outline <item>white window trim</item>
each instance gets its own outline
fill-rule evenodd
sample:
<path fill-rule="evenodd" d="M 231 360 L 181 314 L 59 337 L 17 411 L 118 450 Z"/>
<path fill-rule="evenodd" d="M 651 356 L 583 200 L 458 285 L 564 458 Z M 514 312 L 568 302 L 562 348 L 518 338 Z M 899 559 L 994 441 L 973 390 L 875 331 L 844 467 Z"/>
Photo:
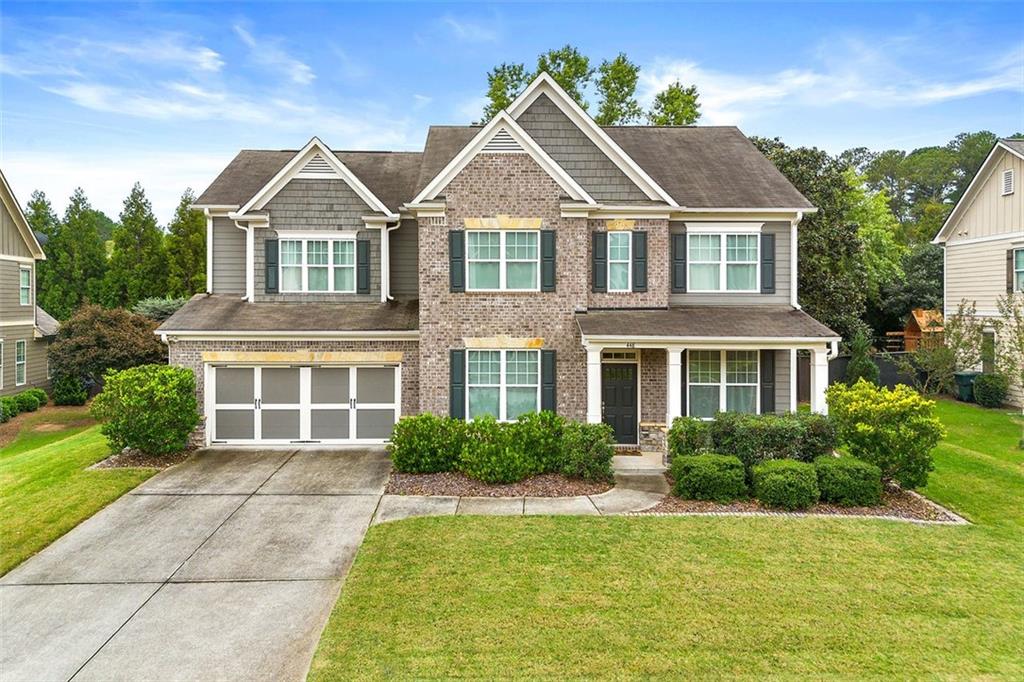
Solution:
<path fill-rule="evenodd" d="M 17 340 L 15 343 L 15 386 L 21 386 L 27 384 L 27 342 L 24 340 Z M 22 371 L 22 381 L 18 381 L 19 365 Z M 19 361 L 18 358 L 18 353 L 19 347 L 22 351 L 21 355 L 23 359 Z"/>
<path fill-rule="evenodd" d="M 1001 183 L 1000 187 L 1001 191 L 1001 196 L 1005 196 L 1012 195 L 1015 190 L 1015 174 L 1013 169 L 1004 169 L 1001 174 Z"/>
<path fill-rule="evenodd" d="M 756 350 L 728 350 L 696 349 L 693 352 L 703 352 L 708 350 L 719 353 L 719 383 L 701 382 L 694 382 L 690 380 L 691 358 L 690 351 L 687 351 L 686 382 L 687 416 L 692 416 L 691 410 L 693 402 L 689 391 L 692 386 L 717 386 L 719 390 L 719 412 L 727 412 L 727 387 L 753 387 L 755 396 L 755 414 L 761 414 L 760 369 L 760 352 Z M 727 357 L 729 352 L 747 352 L 754 353 L 756 368 L 755 374 L 758 380 L 753 383 L 729 383 L 727 379 Z M 700 419 L 708 421 L 714 417 L 700 417 Z"/>
<path fill-rule="evenodd" d="M 465 255 L 465 291 L 470 292 L 540 292 L 540 285 L 541 252 L 540 235 L 540 230 L 468 230 L 466 234 Z M 507 235 L 511 233 L 531 233 L 536 235 L 537 259 L 508 259 L 506 253 Z M 499 256 L 497 260 L 487 259 L 470 258 L 470 252 L 469 239 L 471 234 L 499 234 Z M 493 263 L 498 262 L 499 270 L 499 288 L 475 288 L 470 285 L 470 268 L 472 263 Z M 535 263 L 535 286 L 531 288 L 519 288 L 511 289 L 507 287 L 507 266 L 511 263 Z"/>
<path fill-rule="evenodd" d="M 539 412 L 541 408 L 542 362 L 539 349 L 518 349 L 467 349 L 466 356 L 465 399 L 465 413 L 467 420 L 473 419 L 470 410 L 470 388 L 499 388 L 499 413 L 498 422 L 510 422 L 516 420 L 507 418 L 507 406 L 506 393 L 509 386 L 506 377 L 507 354 L 511 352 L 527 352 L 535 355 L 537 362 L 536 408 Z M 469 368 L 470 364 L 470 354 L 480 352 L 499 352 L 499 384 L 470 384 Z M 528 387 L 528 384 L 513 384 L 512 387 Z"/>
<path fill-rule="evenodd" d="M 19 304 L 22 306 L 31 306 L 33 297 L 32 294 L 32 271 L 31 267 L 21 266 L 19 269 Z M 21 273 L 28 273 L 28 284 L 24 285 L 21 281 L 22 275 Z M 26 302 L 22 302 L 21 295 L 23 291 L 27 292 Z"/>
<path fill-rule="evenodd" d="M 606 288 L 608 293 L 628 293 L 632 291 L 632 262 L 633 258 L 632 241 L 632 233 L 625 231 L 620 232 L 616 231 L 611 231 L 607 233 L 606 265 L 607 269 L 606 276 L 607 286 Z M 619 260 L 613 261 L 611 257 L 611 243 L 612 235 L 618 235 L 623 234 L 627 235 L 626 239 L 628 255 L 625 261 Z M 620 263 L 625 262 L 627 266 L 627 288 L 619 289 L 612 288 L 611 269 L 612 263 Z"/>
<path fill-rule="evenodd" d="M 761 255 L 760 232 L 696 232 L 688 231 L 686 247 L 687 251 L 687 275 L 688 293 L 707 293 L 742 294 L 759 293 L 761 280 Z M 691 236 L 719 236 L 719 261 L 696 261 L 690 258 L 690 240 Z M 741 261 L 731 262 L 727 261 L 727 245 L 729 236 L 747 236 L 754 237 L 756 252 L 755 261 Z M 691 266 L 696 265 L 710 265 L 716 263 L 719 267 L 719 289 L 698 289 L 692 287 Z M 747 289 L 727 289 L 727 282 L 728 264 L 737 265 L 755 265 L 755 280 L 753 288 Z"/>
<path fill-rule="evenodd" d="M 358 291 L 357 274 L 358 262 L 357 241 L 355 237 L 347 236 L 341 237 L 334 234 L 328 236 L 304 236 L 290 235 L 286 237 L 279 237 L 278 278 L 280 285 L 279 289 L 281 293 L 340 294 L 354 294 Z M 328 264 L 323 265 L 308 265 L 307 260 L 307 243 L 311 241 L 322 241 L 327 243 Z M 308 271 L 309 267 L 320 268 L 326 268 L 328 272 L 328 290 L 310 291 L 308 287 Z M 339 265 L 334 263 L 334 244 L 338 242 L 351 242 L 353 251 L 353 265 Z M 283 242 L 297 242 L 301 244 L 301 264 L 283 264 Z M 334 271 L 341 268 L 351 268 L 353 272 L 352 282 L 354 286 L 349 290 L 334 289 L 335 280 Z M 299 267 L 301 274 L 301 289 L 297 290 L 285 288 L 283 275 L 284 269 L 289 267 Z"/>

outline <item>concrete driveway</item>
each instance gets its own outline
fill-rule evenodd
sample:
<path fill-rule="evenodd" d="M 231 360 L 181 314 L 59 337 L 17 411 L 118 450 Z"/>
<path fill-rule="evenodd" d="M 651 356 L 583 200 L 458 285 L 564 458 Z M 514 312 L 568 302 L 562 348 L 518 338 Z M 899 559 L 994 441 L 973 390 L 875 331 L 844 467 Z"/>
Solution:
<path fill-rule="evenodd" d="M 0 580 L 0 680 L 291 680 L 304 678 L 320 634 L 383 491 L 390 465 L 384 450 L 279 451 L 208 450 L 160 474 L 89 519 Z"/>

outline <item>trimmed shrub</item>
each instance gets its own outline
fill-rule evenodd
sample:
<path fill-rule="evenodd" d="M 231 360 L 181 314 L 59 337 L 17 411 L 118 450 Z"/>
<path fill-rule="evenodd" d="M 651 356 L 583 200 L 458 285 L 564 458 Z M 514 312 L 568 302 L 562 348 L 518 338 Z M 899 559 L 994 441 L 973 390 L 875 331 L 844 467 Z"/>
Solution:
<path fill-rule="evenodd" d="M 0 412 L 3 416 L 3 421 L 5 422 L 12 418 L 16 417 L 20 412 L 17 401 L 15 400 L 13 396 L 4 396 L 0 398 Z"/>
<path fill-rule="evenodd" d="M 461 472 L 470 477 L 491 484 L 517 482 L 532 474 L 537 468 L 537 462 L 520 448 L 514 446 L 511 436 L 511 430 L 489 415 L 469 422 L 466 428 L 466 437 L 458 465 Z"/>
<path fill-rule="evenodd" d="M 77 406 L 84 405 L 88 396 L 87 390 L 84 383 L 80 378 L 70 375 L 63 375 L 55 378 L 51 387 L 52 395 L 55 405 L 64 405 Z"/>
<path fill-rule="evenodd" d="M 521 450 L 524 458 L 535 461 L 535 469 L 532 474 L 556 472 L 560 469 L 563 453 L 563 436 L 566 420 L 552 411 L 544 411 L 535 413 L 528 413 L 519 417 L 518 421 L 505 427 L 510 430 L 511 446 Z"/>
<path fill-rule="evenodd" d="M 812 413 L 797 413 L 792 415 L 803 427 L 803 433 L 802 440 L 798 448 L 797 458 L 801 461 L 812 462 L 819 457 L 831 455 L 838 446 L 838 438 L 835 424 L 827 415 Z"/>
<path fill-rule="evenodd" d="M 14 399 L 18 406 L 19 412 L 30 412 L 38 410 L 40 404 L 38 398 L 32 393 L 28 391 L 24 391 L 14 395 Z"/>
<path fill-rule="evenodd" d="M 714 451 L 721 454 L 735 455 L 742 461 L 749 477 L 752 467 L 763 461 L 771 459 L 797 459 L 802 446 L 804 427 L 794 415 L 752 415 L 732 413 L 719 413 L 711 423 L 710 430 Z"/>
<path fill-rule="evenodd" d="M 747 490 L 743 463 L 736 456 L 707 453 L 693 456 L 674 457 L 671 466 L 671 473 L 674 480 L 673 494 L 684 499 L 707 500 L 725 503 L 747 496 Z"/>
<path fill-rule="evenodd" d="M 668 451 L 671 458 L 697 455 L 711 450 L 712 446 L 710 422 L 692 417 L 677 417 L 672 423 L 667 435 Z"/>
<path fill-rule="evenodd" d="M 41 388 L 36 387 L 27 390 L 26 393 L 29 393 L 35 396 L 40 406 L 45 406 L 49 402 L 49 398 L 45 390 Z"/>
<path fill-rule="evenodd" d="M 987 408 L 999 408 L 1005 403 L 1009 390 L 1009 379 L 1006 375 L 998 374 L 983 374 L 975 377 L 973 390 L 976 403 Z"/>
<path fill-rule="evenodd" d="M 93 416 L 105 422 L 100 428 L 116 452 L 126 447 L 150 454 L 162 454 L 180 451 L 187 446 L 189 436 L 199 421 L 194 374 L 191 370 L 163 365 L 144 365 L 120 371 L 109 372 L 105 378 L 104 390 L 94 399 L 91 409 Z"/>
<path fill-rule="evenodd" d="M 839 438 L 853 456 L 878 466 L 884 478 L 898 482 L 903 488 L 913 488 L 925 485 L 933 466 L 931 452 L 944 435 L 944 429 L 933 413 L 934 401 L 927 400 L 906 385 L 898 385 L 893 389 L 876 387 L 863 380 L 851 387 L 834 383 L 826 392 L 831 417 L 836 426 Z"/>
<path fill-rule="evenodd" d="M 789 510 L 804 509 L 816 503 L 820 496 L 815 468 L 813 464 L 792 460 L 774 460 L 761 463 L 753 468 L 753 484 L 755 496 L 765 505 Z"/>
<path fill-rule="evenodd" d="M 396 470 L 403 473 L 427 473 L 446 472 L 454 470 L 461 455 L 465 441 L 466 425 L 464 421 L 445 417 L 441 417 L 428 413 L 401 418 L 395 426 L 388 449 L 393 464 Z"/>
<path fill-rule="evenodd" d="M 562 434 L 562 449 L 560 458 L 561 474 L 571 478 L 578 478 L 589 481 L 611 481 L 614 476 L 611 463 L 614 455 L 614 432 L 610 425 L 603 423 L 590 424 L 571 421 L 565 424 Z"/>
<path fill-rule="evenodd" d="M 877 466 L 850 456 L 840 457 L 825 456 L 815 460 L 814 465 L 817 475 L 818 485 L 823 501 L 846 506 L 874 506 L 880 503 L 882 490 L 881 471 Z"/>

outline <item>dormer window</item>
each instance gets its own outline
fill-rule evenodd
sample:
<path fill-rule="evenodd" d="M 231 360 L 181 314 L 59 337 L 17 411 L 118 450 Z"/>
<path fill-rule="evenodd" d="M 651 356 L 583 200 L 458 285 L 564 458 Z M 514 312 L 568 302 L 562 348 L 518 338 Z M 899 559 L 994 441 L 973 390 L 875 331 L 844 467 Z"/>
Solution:
<path fill-rule="evenodd" d="M 1010 195 L 1014 193 L 1014 169 L 1007 169 L 1002 171 L 1001 195 L 1004 196 Z"/>

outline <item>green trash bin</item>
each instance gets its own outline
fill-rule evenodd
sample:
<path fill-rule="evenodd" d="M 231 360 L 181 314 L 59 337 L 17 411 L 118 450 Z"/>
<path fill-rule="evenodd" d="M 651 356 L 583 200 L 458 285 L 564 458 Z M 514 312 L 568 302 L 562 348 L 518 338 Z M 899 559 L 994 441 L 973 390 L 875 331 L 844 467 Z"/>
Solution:
<path fill-rule="evenodd" d="M 981 374 L 981 372 L 973 371 L 954 372 L 956 387 L 956 395 L 957 399 L 965 402 L 974 402 L 974 398 L 973 387 L 975 378 Z"/>

